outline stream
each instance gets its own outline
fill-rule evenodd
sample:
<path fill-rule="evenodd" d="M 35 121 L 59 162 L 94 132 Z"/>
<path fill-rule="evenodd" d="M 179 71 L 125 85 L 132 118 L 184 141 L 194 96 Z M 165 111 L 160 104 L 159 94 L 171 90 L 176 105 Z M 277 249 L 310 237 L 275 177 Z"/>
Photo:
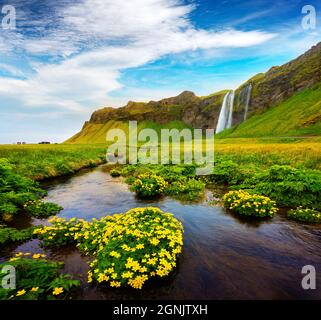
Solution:
<path fill-rule="evenodd" d="M 321 227 L 306 225 L 287 220 L 281 212 L 270 221 L 256 221 L 240 218 L 226 211 L 221 206 L 214 206 L 205 200 L 198 203 L 186 203 L 166 197 L 158 200 L 141 200 L 135 196 L 121 178 L 112 178 L 106 171 L 104 165 L 94 169 L 85 169 L 73 176 L 48 181 L 42 186 L 49 192 L 45 200 L 57 203 L 65 208 L 58 216 L 68 218 L 76 217 L 88 220 L 109 214 L 125 212 L 134 207 L 156 206 L 164 211 L 173 213 L 184 224 L 184 249 L 175 272 L 165 279 L 148 281 L 142 290 L 109 288 L 86 284 L 89 258 L 83 256 L 73 247 L 57 249 L 47 249 L 40 247 L 38 240 L 33 240 L 20 245 L 9 245 L 0 254 L 1 263 L 18 252 L 46 253 L 49 259 L 65 262 L 63 271 L 82 281 L 82 286 L 75 299 L 321 299 L 321 292 L 318 288 L 321 283 Z M 302 274 L 301 270 L 304 265 L 314 265 L 317 272 L 317 290 L 306 290 L 301 287 Z M 15 228 L 23 228 L 39 224 L 48 224 L 47 220 L 41 220 L 25 217 L 16 222 Z"/>

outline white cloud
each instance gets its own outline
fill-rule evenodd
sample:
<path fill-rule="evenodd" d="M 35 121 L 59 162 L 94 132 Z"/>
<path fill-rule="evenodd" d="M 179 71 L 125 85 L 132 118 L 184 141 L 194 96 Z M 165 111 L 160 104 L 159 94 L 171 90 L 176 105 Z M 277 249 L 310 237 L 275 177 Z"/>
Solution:
<path fill-rule="evenodd" d="M 45 107 L 86 113 L 86 108 L 105 104 L 108 100 L 108 93 L 122 87 L 119 78 L 122 70 L 141 66 L 166 55 L 198 50 L 245 47 L 257 45 L 272 39 L 275 35 L 261 31 L 213 30 L 196 29 L 189 19 L 189 15 L 194 8 L 192 5 L 184 5 L 178 0 L 133 0 L 129 1 L 117 0 L 85 0 L 81 3 L 62 8 L 53 19 L 58 25 L 40 38 L 17 35 L 7 38 L 8 43 L 4 48 L 0 47 L 7 52 L 13 49 L 23 51 L 27 54 L 46 54 L 60 57 L 59 63 L 55 63 L 36 66 L 34 75 L 24 80 L 16 79 L 0 78 L 0 96 L 16 95 L 16 99 L 23 105 L 27 107 Z"/>
<path fill-rule="evenodd" d="M 3 71 L 7 73 L 11 76 L 16 77 L 23 77 L 26 75 L 23 72 L 14 66 L 6 64 L 0 63 L 0 71 Z"/>

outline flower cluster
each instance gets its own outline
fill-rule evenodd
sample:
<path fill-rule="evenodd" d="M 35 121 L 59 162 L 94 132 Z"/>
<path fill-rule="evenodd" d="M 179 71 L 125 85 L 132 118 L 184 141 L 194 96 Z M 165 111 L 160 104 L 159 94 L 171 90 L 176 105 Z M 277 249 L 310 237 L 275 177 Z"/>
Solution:
<path fill-rule="evenodd" d="M 267 197 L 255 194 L 251 194 L 242 190 L 237 191 L 231 191 L 224 195 L 223 199 L 225 207 L 238 213 L 242 215 L 259 217 L 263 218 L 264 217 L 273 217 L 277 210 L 276 206 L 276 202 Z"/>
<path fill-rule="evenodd" d="M 80 285 L 79 280 L 73 280 L 69 274 L 60 274 L 59 271 L 63 264 L 56 262 L 50 262 L 46 260 L 46 256 L 41 253 L 34 254 L 19 252 L 7 262 L 0 264 L 0 271 L 4 265 L 5 266 L 10 265 L 15 268 L 17 280 L 16 283 L 16 289 L 4 289 L 0 288 L 0 300 L 6 299 L 15 300 L 26 300 L 49 299 L 57 298 L 62 299 L 66 298 L 71 289 Z M 0 283 L 2 278 L 6 274 L 0 274 Z"/>
<path fill-rule="evenodd" d="M 54 203 L 46 202 L 41 201 L 43 200 L 37 200 L 33 201 L 29 201 L 22 206 L 24 207 L 25 211 L 32 215 L 33 217 L 42 218 L 46 218 L 55 215 L 64 209 L 60 206 Z"/>
<path fill-rule="evenodd" d="M 58 242 L 61 245 L 75 242 L 81 251 L 94 257 L 90 265 L 91 269 L 88 273 L 88 282 L 106 283 L 112 287 L 130 286 L 136 289 L 141 289 L 144 283 L 152 277 L 165 277 L 176 267 L 177 256 L 181 253 L 183 244 L 183 226 L 172 214 L 162 212 L 159 208 L 148 207 L 133 209 L 124 214 L 116 214 L 112 216 L 107 216 L 99 220 L 94 219 L 90 222 L 74 219 L 67 221 L 57 217 L 51 220 L 52 226 L 43 227 L 35 231 L 39 238 L 44 240 L 45 245 L 55 245 L 63 233 L 66 242 Z"/>
<path fill-rule="evenodd" d="M 321 212 L 318 211 L 313 209 L 305 209 L 301 207 L 296 208 L 298 209 L 293 209 L 288 212 L 288 218 L 291 219 L 304 222 L 313 223 L 321 223 Z"/>
<path fill-rule="evenodd" d="M 48 221 L 54 225 L 50 226 L 41 226 L 37 228 L 33 231 L 33 234 L 43 241 L 45 246 L 57 246 L 57 247 L 70 244 L 74 242 L 74 237 L 76 232 L 82 228 L 82 223 L 86 222 L 83 220 L 77 220 L 74 218 L 67 221 L 63 218 L 53 217 Z M 79 223 L 75 224 L 76 220 Z"/>
<path fill-rule="evenodd" d="M 149 197 L 153 196 L 162 195 L 166 189 L 168 185 L 168 184 L 163 177 L 150 173 L 145 173 L 140 175 L 139 175 L 132 185 L 131 189 L 136 192 L 138 196 L 143 197 Z"/>

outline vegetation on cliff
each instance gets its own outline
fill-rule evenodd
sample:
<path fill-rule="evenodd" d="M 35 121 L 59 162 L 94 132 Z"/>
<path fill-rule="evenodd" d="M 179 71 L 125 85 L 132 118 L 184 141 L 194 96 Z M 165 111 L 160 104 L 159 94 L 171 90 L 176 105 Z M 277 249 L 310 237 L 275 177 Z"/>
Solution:
<path fill-rule="evenodd" d="M 219 138 L 230 137 L 228 138 L 245 137 L 261 137 L 284 136 L 296 136 L 317 135 L 321 135 L 321 82 L 312 87 L 295 94 L 288 99 L 262 113 L 255 114 L 251 118 L 235 127 L 224 131 L 218 135 Z"/>
<path fill-rule="evenodd" d="M 240 86 L 235 92 L 235 97 L 233 121 L 233 125 L 240 125 L 220 134 L 219 137 L 243 137 L 289 135 L 305 135 L 320 134 L 321 123 L 320 110 L 321 56 L 321 42 L 304 54 L 293 60 L 281 66 L 273 67 L 265 73 L 257 74 Z M 147 103 L 130 101 L 127 105 L 121 108 L 105 108 L 95 111 L 92 115 L 90 121 L 86 122 L 81 131 L 65 142 L 69 143 L 104 143 L 107 131 L 114 128 L 126 129 L 129 119 L 138 121 L 139 130 L 146 128 L 159 130 L 163 128 L 174 128 L 181 129 L 186 127 L 201 128 L 216 128 L 223 100 L 228 90 L 224 90 L 204 97 L 198 97 L 192 92 L 186 91 L 175 97 L 168 98 L 158 101 L 151 101 Z M 247 115 L 248 120 L 243 123 L 244 117 L 244 107 L 240 101 L 241 93 L 250 83 L 252 86 Z"/>

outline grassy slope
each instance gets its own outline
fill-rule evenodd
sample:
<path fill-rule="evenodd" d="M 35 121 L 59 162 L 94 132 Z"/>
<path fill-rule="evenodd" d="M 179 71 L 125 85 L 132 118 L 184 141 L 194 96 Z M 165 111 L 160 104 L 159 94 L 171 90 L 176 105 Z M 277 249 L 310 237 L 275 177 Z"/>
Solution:
<path fill-rule="evenodd" d="M 278 105 L 268 110 L 262 114 L 253 115 L 250 119 L 236 127 L 225 131 L 221 133 L 216 137 L 220 138 L 255 137 L 288 136 L 321 135 L 321 83 L 320 85 L 305 90 L 294 95 L 290 98 Z"/>
<path fill-rule="evenodd" d="M 69 144 L 85 144 L 89 143 L 94 144 L 106 143 L 106 135 L 108 130 L 115 129 L 122 129 L 128 135 L 128 122 L 124 122 L 111 120 L 104 124 L 100 124 L 90 123 L 81 131 L 71 138 L 64 143 Z M 138 131 L 147 128 L 156 130 L 159 134 L 161 129 L 170 129 L 175 128 L 181 130 L 185 128 L 189 128 L 184 122 L 180 121 L 173 121 L 163 125 L 154 122 L 148 121 L 143 121 L 138 123 Z"/>

